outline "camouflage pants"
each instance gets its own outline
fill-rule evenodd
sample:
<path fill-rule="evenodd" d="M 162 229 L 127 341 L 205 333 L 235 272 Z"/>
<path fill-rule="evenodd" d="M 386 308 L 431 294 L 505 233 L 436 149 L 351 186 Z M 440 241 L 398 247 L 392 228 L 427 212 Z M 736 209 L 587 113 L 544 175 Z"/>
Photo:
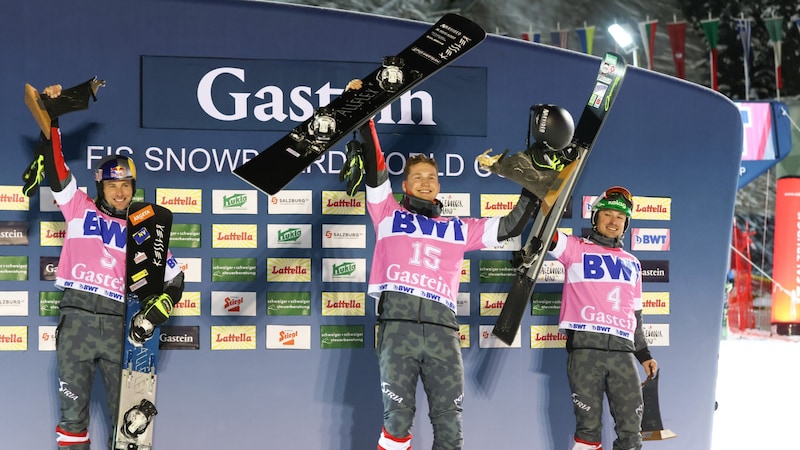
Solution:
<path fill-rule="evenodd" d="M 377 351 L 381 380 L 381 387 L 384 410 L 384 427 L 390 435 L 400 438 L 409 436 L 415 413 L 417 381 L 421 378 L 429 406 L 429 417 L 433 427 L 434 440 L 432 449 L 437 450 L 461 450 L 463 440 L 461 424 L 461 417 L 464 383 L 464 377 L 459 335 L 454 329 L 439 325 L 400 321 L 384 321 L 379 326 Z"/>
<path fill-rule="evenodd" d="M 575 438 L 588 442 L 601 442 L 603 394 L 607 396 L 611 415 L 614 419 L 617 437 L 613 445 L 613 450 L 639 450 L 642 446 L 640 433 L 643 404 L 640 380 L 635 358 L 632 353 L 585 349 L 575 349 L 570 352 L 567 363 L 567 370 L 576 420 Z"/>
<path fill-rule="evenodd" d="M 79 309 L 66 307 L 62 308 L 57 333 L 57 359 L 61 416 L 58 427 L 69 433 L 81 433 L 88 430 L 90 398 L 95 370 L 99 368 L 103 379 L 112 424 L 116 422 L 116 418 L 119 401 L 122 350 L 124 331 L 124 316 L 97 314 Z M 89 443 L 82 443 L 58 448 L 73 450 L 89 450 Z"/>

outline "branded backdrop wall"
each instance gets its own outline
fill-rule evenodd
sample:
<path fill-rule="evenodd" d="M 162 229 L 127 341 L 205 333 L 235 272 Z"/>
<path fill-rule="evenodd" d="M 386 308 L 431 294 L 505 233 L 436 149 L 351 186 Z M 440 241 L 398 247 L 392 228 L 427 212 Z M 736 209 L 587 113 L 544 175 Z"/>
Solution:
<path fill-rule="evenodd" d="M 54 2 L 31 0 L 0 4 L 0 41 L 4 70 L 0 72 L 0 146 L 5 156 L 0 172 L 0 399 L 0 433 L 7 448 L 53 448 L 58 412 L 53 336 L 59 295 L 52 280 L 63 237 L 63 219 L 45 190 L 29 200 L 21 195 L 21 175 L 30 160 L 38 130 L 22 101 L 25 82 L 41 89 L 52 83 L 75 85 L 95 75 L 108 81 L 89 110 L 65 116 L 61 121 L 67 161 L 82 186 L 94 193 L 90 167 L 108 153 L 130 154 L 138 165 L 143 198 L 164 204 L 175 212 L 174 252 L 187 272 L 186 294 L 169 326 L 161 363 L 155 441 L 159 448 L 196 449 L 302 448 L 337 449 L 374 448 L 382 419 L 374 343 L 374 302 L 364 296 L 374 234 L 365 213 L 363 192 L 347 198 L 337 175 L 344 158 L 342 143 L 273 198 L 256 192 L 229 171 L 277 139 L 313 109 L 338 94 L 350 79 L 369 73 L 382 57 L 399 51 L 428 26 L 420 23 L 311 8 L 245 1 Z M 625 184 L 637 197 L 637 212 L 625 243 L 645 264 L 645 322 L 653 353 L 662 367 L 661 408 L 665 425 L 680 436 L 658 445 L 663 449 L 710 448 L 718 342 L 732 215 L 742 142 L 741 120 L 735 105 L 711 90 L 632 67 L 562 224 L 577 234 L 588 225 L 586 202 L 610 185 Z M 380 115 L 379 129 L 391 171 L 398 174 L 410 152 L 429 152 L 441 162 L 442 199 L 451 215 L 501 215 L 516 202 L 519 186 L 476 169 L 474 158 L 488 148 L 522 150 L 530 105 L 541 102 L 560 104 L 577 116 L 589 95 L 599 58 L 492 35 L 455 67 L 447 68 Z M 565 372 L 566 354 L 556 328 L 561 270 L 549 264 L 515 345 L 506 349 L 488 334 L 510 285 L 507 261 L 515 242 L 500 250 L 472 252 L 465 263 L 459 305 L 466 373 L 465 448 L 569 449 L 574 422 Z M 103 448 L 108 434 L 99 381 L 92 406 L 94 448 Z M 432 441 L 424 395 L 419 395 L 414 448 L 429 448 Z M 607 447 L 613 433 L 606 413 Z"/>

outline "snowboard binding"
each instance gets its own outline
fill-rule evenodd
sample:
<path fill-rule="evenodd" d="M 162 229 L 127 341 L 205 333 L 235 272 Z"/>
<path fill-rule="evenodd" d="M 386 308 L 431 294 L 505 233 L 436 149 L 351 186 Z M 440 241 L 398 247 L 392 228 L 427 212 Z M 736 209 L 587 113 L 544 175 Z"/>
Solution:
<path fill-rule="evenodd" d="M 143 399 L 139 404 L 134 406 L 125 413 L 123 423 L 120 428 L 123 435 L 130 439 L 135 439 L 146 431 L 153 418 L 158 412 L 154 404 L 147 399 Z"/>
<path fill-rule="evenodd" d="M 402 58 L 394 56 L 387 56 L 383 58 L 382 64 L 383 68 L 378 74 L 376 78 L 379 85 L 383 90 L 391 93 L 396 92 L 401 89 L 405 81 L 405 78 L 403 68 L 405 63 Z"/>
<path fill-rule="evenodd" d="M 326 148 L 326 144 L 337 134 L 338 126 L 336 119 L 334 117 L 334 111 L 328 107 L 320 107 L 314 113 L 313 119 L 308 125 L 306 130 L 296 128 L 290 133 L 290 137 L 300 145 L 307 156 L 311 152 L 318 154 L 323 153 Z"/>
<path fill-rule="evenodd" d="M 140 347 L 144 345 L 144 343 L 154 335 L 155 327 L 150 321 L 146 319 L 142 311 L 136 313 L 131 320 L 130 329 L 128 336 L 128 341 L 136 347 Z"/>

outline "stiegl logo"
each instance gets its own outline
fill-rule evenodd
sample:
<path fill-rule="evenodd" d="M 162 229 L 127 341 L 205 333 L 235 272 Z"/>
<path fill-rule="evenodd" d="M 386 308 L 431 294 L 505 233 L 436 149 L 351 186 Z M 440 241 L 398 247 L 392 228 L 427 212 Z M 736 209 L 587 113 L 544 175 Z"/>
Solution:
<path fill-rule="evenodd" d="M 276 121 L 281 123 L 288 119 L 295 122 L 303 122 L 312 116 L 313 112 L 317 107 L 327 105 L 345 90 L 341 88 L 332 88 L 330 81 L 315 89 L 310 86 L 299 85 L 289 89 L 288 96 L 280 86 L 266 85 L 254 92 L 227 92 L 227 95 L 217 95 L 217 99 L 232 98 L 234 103 L 217 104 L 211 94 L 216 81 L 223 78 L 240 80 L 244 84 L 246 77 L 246 69 L 235 67 L 220 67 L 207 72 L 200 80 L 197 87 L 197 101 L 204 112 L 213 119 L 229 122 L 247 119 L 251 116 L 260 122 Z M 385 124 L 424 125 L 437 125 L 433 120 L 433 107 L 432 96 L 426 91 L 409 92 L 403 94 L 399 100 L 384 108 L 379 115 L 378 123 Z M 412 100 L 417 100 L 420 106 L 421 113 L 419 122 L 413 121 Z M 399 105 L 400 111 L 399 120 L 395 121 L 392 112 L 393 105 Z"/>

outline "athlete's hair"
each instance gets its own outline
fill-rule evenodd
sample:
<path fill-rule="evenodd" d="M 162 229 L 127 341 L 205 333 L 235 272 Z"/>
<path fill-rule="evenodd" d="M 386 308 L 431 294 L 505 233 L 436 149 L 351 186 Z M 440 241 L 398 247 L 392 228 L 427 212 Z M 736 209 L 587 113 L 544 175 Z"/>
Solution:
<path fill-rule="evenodd" d="M 404 179 L 407 179 L 410 171 L 411 167 L 417 164 L 426 163 L 432 165 L 438 174 L 438 166 L 435 159 L 429 157 L 423 154 L 419 154 L 408 158 L 404 172 Z"/>

